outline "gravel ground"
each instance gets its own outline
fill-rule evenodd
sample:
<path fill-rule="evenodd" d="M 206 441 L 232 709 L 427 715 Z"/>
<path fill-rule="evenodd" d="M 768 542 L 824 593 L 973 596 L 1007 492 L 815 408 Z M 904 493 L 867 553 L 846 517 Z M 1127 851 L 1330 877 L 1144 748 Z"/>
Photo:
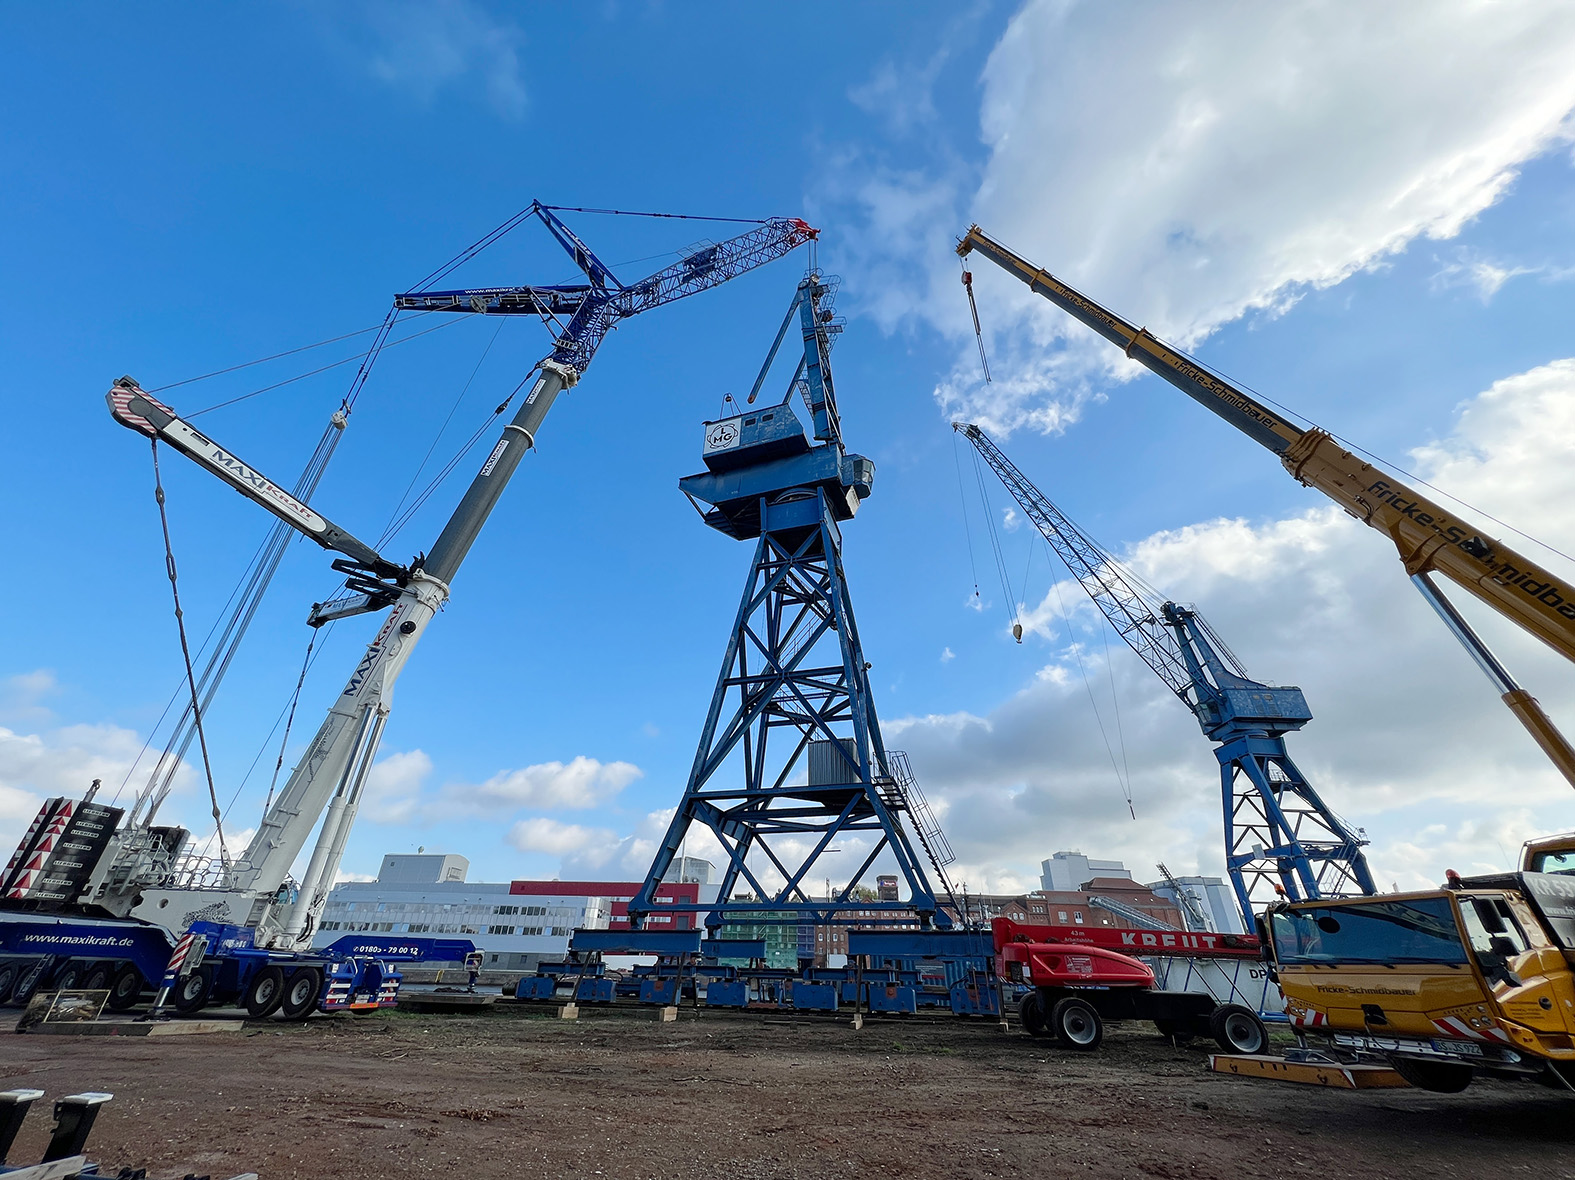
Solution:
<path fill-rule="evenodd" d="M 89 1088 L 114 1092 L 90 1141 L 90 1156 L 108 1167 L 146 1167 L 150 1178 L 257 1171 L 264 1179 L 446 1176 L 794 1180 L 824 1177 L 981 1177 L 1196 1178 L 1349 1177 L 1575 1177 L 1575 1098 L 1533 1084 L 1484 1082 L 1455 1097 L 1405 1090 L 1335 1091 L 1206 1073 L 1207 1045 L 1176 1048 L 1139 1024 L 1110 1030 L 1100 1052 L 1079 1055 L 979 1022 L 792 1023 L 736 1014 L 688 1013 L 668 1025 L 606 1012 L 571 1022 L 520 1011 L 495 1011 L 482 1017 L 400 1013 L 249 1024 L 243 1034 L 147 1039 L 7 1035 L 0 1043 L 0 1088 L 35 1086 L 52 1098 Z M 49 1123 L 39 1103 L 10 1162 L 38 1159 Z"/>

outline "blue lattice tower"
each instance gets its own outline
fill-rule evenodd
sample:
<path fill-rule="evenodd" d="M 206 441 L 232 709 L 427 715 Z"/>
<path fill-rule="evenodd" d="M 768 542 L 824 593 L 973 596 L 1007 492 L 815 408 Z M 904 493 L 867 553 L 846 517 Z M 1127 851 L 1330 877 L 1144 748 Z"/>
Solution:
<path fill-rule="evenodd" d="M 842 449 L 828 359 L 831 323 L 827 284 L 813 274 L 799 288 L 776 344 L 798 316 L 806 352 L 782 402 L 705 424 L 705 472 L 680 480 L 680 489 L 704 509 L 705 523 L 735 539 L 757 542 L 684 795 L 642 886 L 628 905 L 632 923 L 641 928 L 652 913 L 706 912 L 712 930 L 729 921 L 814 924 L 850 922 L 856 910 L 861 924 L 922 922 L 950 926 L 902 821 L 905 814 L 939 874 L 947 854 L 897 752 L 888 752 L 881 736 L 843 564 L 841 527 L 870 493 L 875 465 Z M 717 902 L 695 905 L 655 904 L 655 890 L 696 824 L 715 836 L 726 854 Z M 854 893 L 885 855 L 910 896 L 905 900 L 860 900 Z M 843 839 L 869 843 L 854 872 L 827 857 Z M 816 425 L 813 444 L 790 404 L 801 393 Z M 811 888 L 832 875 L 846 884 L 830 898 L 812 899 Z"/>

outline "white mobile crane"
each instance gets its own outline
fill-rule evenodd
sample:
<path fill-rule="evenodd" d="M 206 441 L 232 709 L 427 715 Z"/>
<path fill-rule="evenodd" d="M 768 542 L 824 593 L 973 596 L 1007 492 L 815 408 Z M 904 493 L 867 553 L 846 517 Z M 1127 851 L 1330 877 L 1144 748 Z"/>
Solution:
<path fill-rule="evenodd" d="M 386 608 L 388 615 L 244 852 L 212 862 L 183 855 L 189 832 L 152 822 L 169 780 L 144 794 L 123 827 L 122 812 L 85 798 L 48 800 L 0 879 L 0 1002 L 20 1000 L 47 980 L 112 986 L 111 1007 L 128 1007 L 162 975 L 176 939 L 199 925 L 211 960 L 176 991 L 176 1006 L 200 1007 L 212 994 L 235 993 L 253 1006 L 252 984 L 281 957 L 307 953 L 344 851 L 388 715 L 395 681 L 432 618 L 447 600 L 452 580 L 559 393 L 575 384 L 608 331 L 624 318 L 715 286 L 811 241 L 818 232 L 799 219 L 770 219 L 720 244 L 709 244 L 635 284 L 623 285 L 548 207 L 536 202 L 504 228 L 536 215 L 587 274 L 587 284 L 416 292 L 395 297 L 396 310 L 568 317 L 554 348 L 429 553 L 404 566 L 389 561 L 152 398 L 129 377 L 118 379 L 106 398 L 117 422 L 178 450 L 307 537 L 339 555 L 332 567 L 347 576 L 348 596 L 313 607 L 310 625 Z M 400 958 L 399 940 L 359 938 L 340 951 Z M 317 838 L 298 886 L 289 874 L 321 817 Z"/>

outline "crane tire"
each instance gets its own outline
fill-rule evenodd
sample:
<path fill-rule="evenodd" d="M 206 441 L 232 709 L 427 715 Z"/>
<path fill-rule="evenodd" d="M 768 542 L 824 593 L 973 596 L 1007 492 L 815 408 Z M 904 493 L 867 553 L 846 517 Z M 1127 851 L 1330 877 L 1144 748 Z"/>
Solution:
<path fill-rule="evenodd" d="M 1057 1001 L 1051 1011 L 1050 1028 L 1061 1047 L 1077 1051 L 1093 1051 L 1099 1047 L 1103 1034 L 1103 1023 L 1093 1006 L 1081 998 L 1070 996 Z"/>
<path fill-rule="evenodd" d="M 171 1000 L 176 1011 L 183 1015 L 191 1015 L 201 1010 L 208 1003 L 214 980 L 214 966 L 210 963 L 202 963 L 187 975 L 178 979 L 172 991 Z"/>
<path fill-rule="evenodd" d="M 84 969 L 79 978 L 79 986 L 85 990 L 107 990 L 114 975 L 114 962 L 100 961 L 89 965 Z"/>
<path fill-rule="evenodd" d="M 1417 1088 L 1438 1093 L 1458 1093 L 1464 1091 L 1473 1080 L 1474 1072 L 1471 1066 L 1449 1062 L 1438 1062 L 1396 1057 L 1390 1060 L 1391 1065 L 1404 1081 Z"/>
<path fill-rule="evenodd" d="M 1269 1043 L 1267 1030 L 1256 1014 L 1244 1006 L 1237 1004 L 1226 1004 L 1216 1008 L 1210 1017 L 1210 1032 L 1222 1049 L 1229 1053 L 1256 1055 L 1266 1053 Z"/>
<path fill-rule="evenodd" d="M 308 966 L 298 968 L 287 978 L 281 1008 L 283 1017 L 288 1020 L 298 1021 L 307 1019 L 315 1009 L 322 989 L 323 979 L 322 973 L 318 968 Z"/>
<path fill-rule="evenodd" d="M 86 973 L 87 964 L 77 960 L 71 960 L 62 965 L 48 982 L 47 987 L 53 991 L 72 990 L 77 988 L 81 979 Z"/>
<path fill-rule="evenodd" d="M 124 963 L 115 971 L 109 986 L 109 995 L 106 1001 L 106 1007 L 115 1012 L 126 1011 L 135 1005 L 140 998 L 145 984 L 144 978 L 139 968 L 134 963 Z"/>
<path fill-rule="evenodd" d="M 1031 991 L 1022 998 L 1019 1005 L 1019 1017 L 1024 1028 L 1031 1036 L 1038 1037 L 1047 1034 L 1046 1014 L 1041 998 L 1036 991 Z"/>
<path fill-rule="evenodd" d="M 0 1006 L 6 1005 L 9 1001 L 11 992 L 20 974 L 20 966 L 15 962 L 7 962 L 0 965 Z"/>
<path fill-rule="evenodd" d="M 273 1014 L 284 1001 L 286 988 L 284 973 L 280 967 L 269 965 L 256 972 L 248 984 L 244 998 L 244 1005 L 249 1015 L 255 1019 L 263 1019 Z"/>
<path fill-rule="evenodd" d="M 43 984 L 49 963 L 49 959 L 39 959 L 21 966 L 16 982 L 13 987 L 10 1002 L 15 1006 L 26 1007 L 33 997 Z"/>

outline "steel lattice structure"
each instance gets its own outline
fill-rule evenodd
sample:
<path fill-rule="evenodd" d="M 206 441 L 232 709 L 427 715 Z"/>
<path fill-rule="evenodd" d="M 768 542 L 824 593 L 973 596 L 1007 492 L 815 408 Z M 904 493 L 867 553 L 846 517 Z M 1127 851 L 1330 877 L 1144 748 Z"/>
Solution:
<path fill-rule="evenodd" d="M 1376 892 L 1362 849 L 1366 841 L 1327 806 L 1290 757 L 1283 735 L 1301 728 L 1312 716 L 1300 688 L 1272 686 L 1252 680 L 1196 611 L 1166 600 L 1144 587 L 1058 509 L 976 425 L 958 423 L 954 428 L 970 441 L 1125 642 L 1191 710 L 1214 746 L 1221 770 L 1227 869 L 1247 926 L 1282 890 L 1294 900 Z"/>

